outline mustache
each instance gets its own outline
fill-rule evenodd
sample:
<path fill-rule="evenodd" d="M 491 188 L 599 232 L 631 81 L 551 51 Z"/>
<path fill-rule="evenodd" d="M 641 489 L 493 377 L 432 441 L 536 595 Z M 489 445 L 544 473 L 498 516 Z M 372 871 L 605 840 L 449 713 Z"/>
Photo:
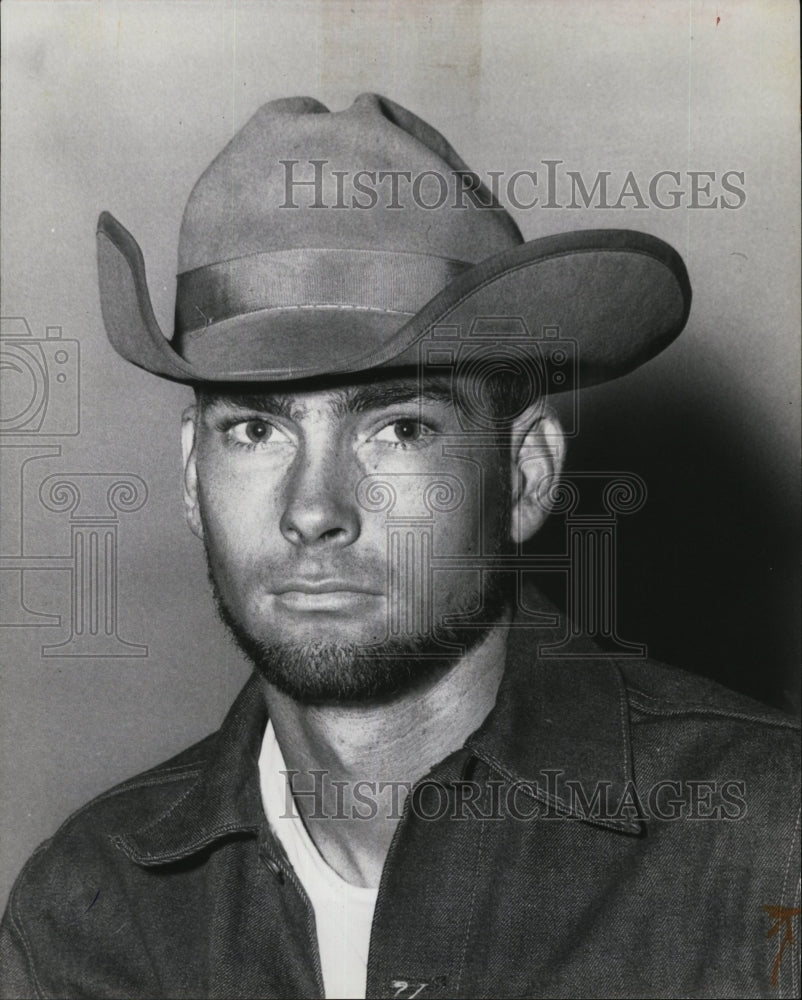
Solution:
<path fill-rule="evenodd" d="M 295 553 L 287 553 L 284 557 L 253 569 L 253 574 L 269 593 L 280 593 L 289 590 L 307 590 L 311 592 L 324 592 L 328 590 L 351 590 L 382 595 L 388 590 L 388 553 L 363 553 L 356 557 L 349 548 L 326 552 L 314 553 L 305 548 Z M 208 578 L 211 583 L 216 583 L 210 537 L 202 504 L 199 510 L 202 529 L 202 538 Z"/>
<path fill-rule="evenodd" d="M 269 594 L 280 594 L 289 591 L 298 591 L 310 593 L 323 593 L 337 591 L 352 591 L 377 595 L 386 595 L 400 583 L 380 558 L 341 558 L 333 559 L 315 560 L 302 556 L 294 560 L 285 560 L 262 567 L 256 566 L 252 572 L 259 585 Z M 217 573 L 211 548 L 204 534 L 203 543 L 208 581 L 217 587 Z"/>

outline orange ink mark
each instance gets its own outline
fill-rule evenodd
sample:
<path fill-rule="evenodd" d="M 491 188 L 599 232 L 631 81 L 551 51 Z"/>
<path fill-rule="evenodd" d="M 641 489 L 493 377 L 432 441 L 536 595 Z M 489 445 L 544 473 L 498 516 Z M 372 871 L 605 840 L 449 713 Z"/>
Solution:
<path fill-rule="evenodd" d="M 800 915 L 800 908 L 794 908 L 772 905 L 764 905 L 763 909 L 774 922 L 766 935 L 767 939 L 778 933 L 784 927 L 784 933 L 781 939 L 779 948 L 773 968 L 771 979 L 771 985 L 776 986 L 780 962 L 786 946 L 794 944 L 794 938 L 792 918 Z"/>

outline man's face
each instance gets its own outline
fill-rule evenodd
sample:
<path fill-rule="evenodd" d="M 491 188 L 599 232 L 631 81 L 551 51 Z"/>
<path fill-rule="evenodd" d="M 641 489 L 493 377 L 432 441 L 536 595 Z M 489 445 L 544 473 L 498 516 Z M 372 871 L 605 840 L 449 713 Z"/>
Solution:
<path fill-rule="evenodd" d="M 458 619 L 480 609 L 485 623 L 504 615 L 503 579 L 498 573 L 477 571 L 478 559 L 509 548 L 515 474 L 509 437 L 480 440 L 464 431 L 446 383 L 397 379 L 308 391 L 203 396 L 184 424 L 188 511 L 191 527 L 203 538 L 218 608 L 237 640 L 272 683 L 301 701 L 358 700 L 386 695 L 441 670 L 484 635 L 488 629 L 461 625 Z"/>

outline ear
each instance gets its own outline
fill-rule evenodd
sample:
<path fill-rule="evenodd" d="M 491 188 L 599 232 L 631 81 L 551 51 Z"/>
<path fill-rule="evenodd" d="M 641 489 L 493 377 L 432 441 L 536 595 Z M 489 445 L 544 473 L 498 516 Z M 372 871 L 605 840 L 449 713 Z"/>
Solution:
<path fill-rule="evenodd" d="M 514 422 L 512 438 L 512 511 L 511 538 L 517 544 L 525 542 L 539 530 L 549 513 L 547 498 L 549 491 L 548 484 L 557 480 L 562 469 L 565 452 L 565 437 L 558 417 L 551 408 L 540 403 L 529 408 Z"/>
<path fill-rule="evenodd" d="M 188 406 L 182 414 L 182 447 L 184 471 L 184 500 L 186 520 L 193 533 L 199 538 L 203 538 L 203 529 L 198 500 L 198 484 L 196 446 L 198 411 L 197 406 Z"/>

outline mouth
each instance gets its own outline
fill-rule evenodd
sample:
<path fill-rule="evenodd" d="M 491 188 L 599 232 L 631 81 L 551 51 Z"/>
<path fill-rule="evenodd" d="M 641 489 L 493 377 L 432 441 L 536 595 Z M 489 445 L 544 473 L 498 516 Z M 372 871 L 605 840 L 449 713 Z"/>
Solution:
<path fill-rule="evenodd" d="M 335 579 L 328 579 L 318 580 L 307 578 L 301 578 L 287 581 L 274 588 L 274 592 L 278 597 L 288 593 L 300 593 L 312 595 L 339 593 L 370 594 L 379 597 L 381 591 L 357 582 Z"/>
<path fill-rule="evenodd" d="M 273 590 L 275 600 L 289 610 L 302 611 L 334 612 L 351 610 L 376 600 L 382 596 L 382 592 L 359 583 L 335 579 L 319 580 L 300 579 L 285 582 Z"/>

